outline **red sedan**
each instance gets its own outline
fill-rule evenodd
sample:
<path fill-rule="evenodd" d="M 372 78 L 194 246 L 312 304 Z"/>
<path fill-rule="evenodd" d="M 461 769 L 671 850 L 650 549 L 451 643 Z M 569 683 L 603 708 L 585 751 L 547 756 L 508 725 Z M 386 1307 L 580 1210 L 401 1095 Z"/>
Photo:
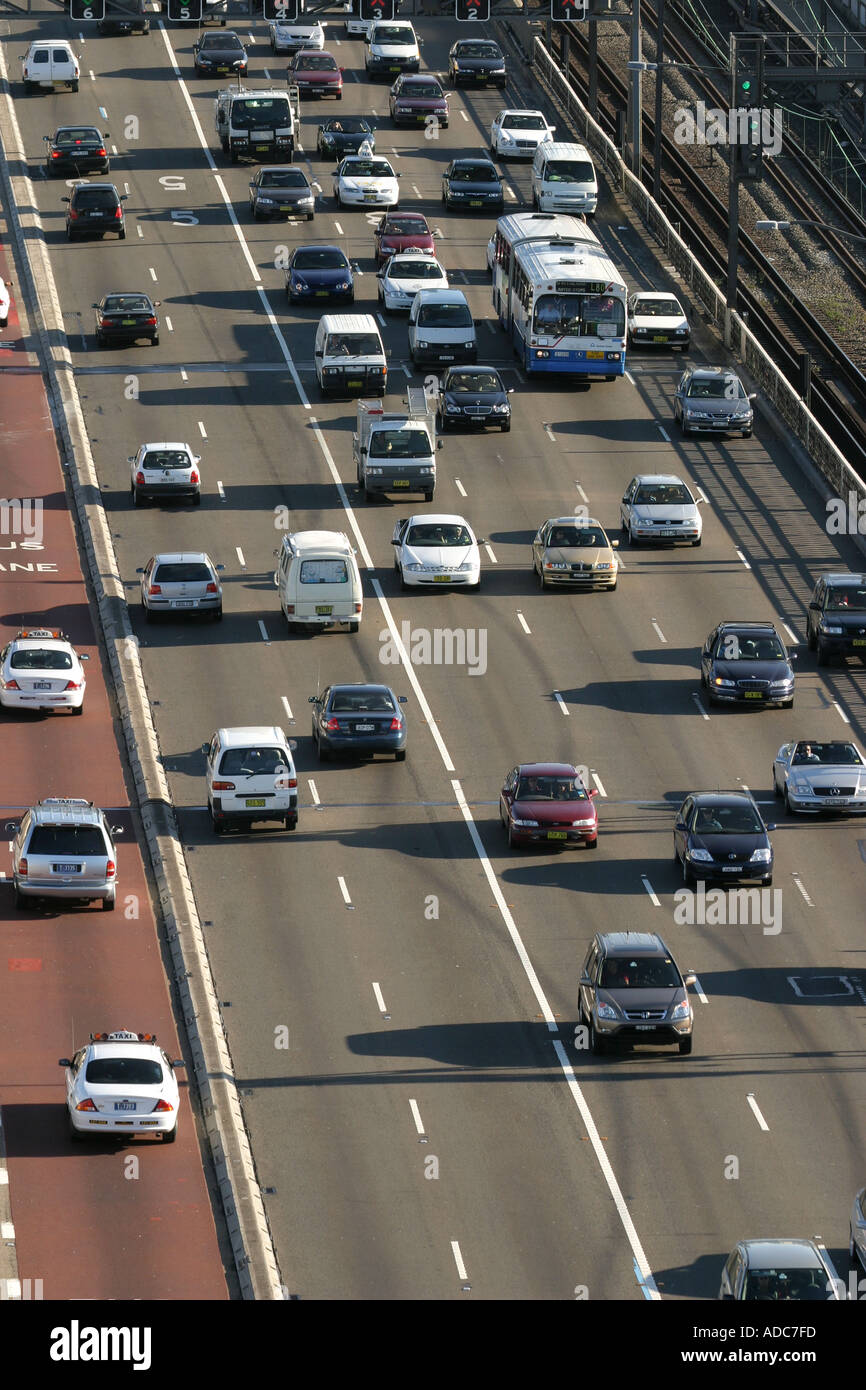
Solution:
<path fill-rule="evenodd" d="M 340 101 L 342 97 L 343 79 L 342 75 L 344 70 L 333 55 L 325 51 L 301 50 L 295 54 L 287 72 L 288 83 L 298 85 L 299 97 L 316 96 L 333 96 Z"/>
<path fill-rule="evenodd" d="M 380 220 L 375 233 L 376 261 L 380 267 L 393 255 L 405 251 L 417 250 L 433 255 L 435 251 L 434 238 L 424 214 L 408 212 L 388 213 Z"/>
<path fill-rule="evenodd" d="M 550 848 L 561 847 L 573 842 L 582 842 L 590 849 L 597 848 L 598 818 L 594 800 L 598 794 L 595 788 L 588 790 L 578 769 L 570 764 L 548 763 L 533 763 L 514 767 L 506 777 L 500 796 L 500 819 L 507 832 L 510 846 L 542 842 Z"/>
<path fill-rule="evenodd" d="M 390 90 L 389 105 L 391 117 L 396 125 L 407 124 L 411 125 L 426 124 L 429 118 L 435 117 L 437 125 L 447 129 L 449 121 L 447 98 L 437 78 L 431 74 L 411 74 L 405 73 L 396 79 Z"/>

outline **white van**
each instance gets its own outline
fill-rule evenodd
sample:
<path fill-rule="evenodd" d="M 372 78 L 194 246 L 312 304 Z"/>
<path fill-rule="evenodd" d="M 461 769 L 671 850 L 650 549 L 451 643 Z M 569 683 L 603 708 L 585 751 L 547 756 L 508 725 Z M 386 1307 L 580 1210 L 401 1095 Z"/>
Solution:
<path fill-rule="evenodd" d="M 315 340 L 315 367 L 317 379 L 323 395 L 344 395 L 358 394 L 384 397 L 387 385 L 387 366 L 384 346 L 376 320 L 369 314 L 326 314 L 320 319 Z"/>
<path fill-rule="evenodd" d="M 365 63 L 368 77 L 385 76 L 392 82 L 400 72 L 418 72 L 420 68 L 420 49 L 413 25 L 407 21 L 383 21 L 374 22 L 366 37 L 367 49 Z"/>
<path fill-rule="evenodd" d="M 32 43 L 26 53 L 21 56 L 23 85 L 25 92 L 31 92 L 35 87 L 52 88 L 63 85 L 67 86 L 73 91 L 79 91 L 80 63 L 67 41 L 53 39 Z"/>
<path fill-rule="evenodd" d="M 408 341 L 410 356 L 415 364 L 461 362 L 475 362 L 477 358 L 477 341 L 475 325 L 465 294 L 458 290 L 429 289 L 417 291 L 411 306 L 408 323 Z"/>
<path fill-rule="evenodd" d="M 598 197 L 598 185 L 596 173 L 589 153 L 585 146 L 571 143 L 553 142 L 539 146 L 533 158 L 532 173 L 533 206 L 539 211 L 592 216 L 596 213 Z"/>
<path fill-rule="evenodd" d="M 354 550 L 345 534 L 327 531 L 306 531 L 285 536 L 275 555 L 279 558 L 274 580 L 289 631 L 310 631 L 346 622 L 350 632 L 358 632 L 363 611 L 363 598 L 361 580 Z"/>
<path fill-rule="evenodd" d="M 298 746 L 295 740 L 288 740 L 283 730 L 275 726 L 242 726 L 218 729 L 209 744 L 201 745 L 206 757 L 207 802 L 214 833 L 221 834 L 235 822 L 249 826 L 253 821 L 274 820 L 282 821 L 288 831 L 295 829 L 298 821 L 298 785 L 292 750 Z"/>

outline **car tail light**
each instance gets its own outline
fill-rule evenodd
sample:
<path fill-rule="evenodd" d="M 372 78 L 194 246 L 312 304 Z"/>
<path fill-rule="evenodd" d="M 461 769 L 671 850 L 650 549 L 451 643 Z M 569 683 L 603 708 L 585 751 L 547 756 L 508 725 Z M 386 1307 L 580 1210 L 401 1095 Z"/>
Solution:
<path fill-rule="evenodd" d="M 212 790 L 217 791 L 231 791 L 235 790 L 235 784 L 230 782 L 215 781 L 212 785 Z"/>
<path fill-rule="evenodd" d="M 92 1099 L 86 1099 L 78 1104 L 76 1107 L 76 1111 L 95 1112 L 97 1108 Z"/>
<path fill-rule="evenodd" d="M 135 481 L 137 485 L 144 485 L 145 481 L 145 477 L 143 471 L 139 469 L 136 474 Z"/>
<path fill-rule="evenodd" d="M 195 468 L 192 468 L 190 476 L 190 481 L 195 484 L 198 484 L 200 480 L 200 476 Z"/>
<path fill-rule="evenodd" d="M 26 877 L 28 874 L 28 862 L 26 858 L 23 858 L 19 860 L 18 872 L 20 877 Z"/>
<path fill-rule="evenodd" d="M 114 861 L 108 860 L 106 868 L 106 879 L 114 879 L 116 872 L 116 866 Z"/>
<path fill-rule="evenodd" d="M 294 614 L 295 610 L 295 605 L 291 604 L 286 604 L 286 614 Z"/>
<path fill-rule="evenodd" d="M 208 583 L 206 587 L 206 593 L 212 593 L 214 594 L 218 592 L 218 586 L 214 583 Z"/>
<path fill-rule="evenodd" d="M 20 687 L 14 679 L 3 683 L 3 688 L 7 690 L 20 690 Z"/>
<path fill-rule="evenodd" d="M 77 220 L 79 216 L 78 212 L 71 208 L 68 211 L 69 220 Z"/>
<path fill-rule="evenodd" d="M 58 159 L 61 157 L 59 151 L 51 151 L 51 159 Z"/>
<path fill-rule="evenodd" d="M 160 1099 L 155 1106 L 153 1113 L 160 1112 L 164 1113 L 173 1111 L 173 1107 L 170 1103 L 163 1099 Z"/>
<path fill-rule="evenodd" d="M 354 604 L 354 610 L 356 614 L 360 614 L 362 611 L 362 604 L 359 602 Z"/>
<path fill-rule="evenodd" d="M 389 728 L 392 731 L 398 731 L 402 729 L 403 725 L 403 721 L 398 715 L 392 718 Z"/>
<path fill-rule="evenodd" d="M 326 729 L 330 731 L 337 731 L 340 727 L 338 719 L 332 716 L 326 723 Z"/>
<path fill-rule="evenodd" d="M 297 788 L 298 784 L 297 778 L 289 778 L 287 784 L 289 788 Z"/>
<path fill-rule="evenodd" d="M 157 595 L 162 593 L 161 585 L 157 584 L 150 584 L 148 591 L 149 595 Z"/>
<path fill-rule="evenodd" d="M 76 691 L 82 689 L 81 683 L 77 683 L 69 680 L 64 688 L 66 692 L 67 691 Z"/>
<path fill-rule="evenodd" d="M 106 317 L 102 316 L 100 320 L 100 327 L 114 326 L 114 321 L 110 317 Z"/>
<path fill-rule="evenodd" d="M 121 220 L 123 215 L 122 206 L 118 205 L 115 211 L 114 215 L 116 220 Z"/>
<path fill-rule="evenodd" d="M 157 323 L 156 316 L 150 316 L 146 321 L 146 325 L 155 327 Z"/>
<path fill-rule="evenodd" d="M 96 150 L 95 153 L 98 156 L 102 157 L 106 155 L 106 149 L 101 147 Z"/>

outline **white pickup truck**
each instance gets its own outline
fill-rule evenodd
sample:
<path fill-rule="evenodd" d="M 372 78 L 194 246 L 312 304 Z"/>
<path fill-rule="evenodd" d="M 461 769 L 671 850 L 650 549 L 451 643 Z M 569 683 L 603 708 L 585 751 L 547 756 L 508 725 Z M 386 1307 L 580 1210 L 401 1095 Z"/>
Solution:
<path fill-rule="evenodd" d="M 242 155 L 261 163 L 292 163 L 300 114 L 299 90 L 295 85 L 283 88 L 255 89 L 239 86 L 220 90 L 215 105 L 215 127 L 223 150 L 234 163 Z"/>
<path fill-rule="evenodd" d="M 31 43 L 26 54 L 21 55 L 23 85 L 25 92 L 32 92 L 36 87 L 49 88 L 66 86 L 73 91 L 79 91 L 80 63 L 68 41 L 52 40 Z"/>
<path fill-rule="evenodd" d="M 393 493 L 422 492 L 426 502 L 432 500 L 436 478 L 436 418 L 423 387 L 409 387 L 407 391 L 407 408 L 387 412 L 379 400 L 363 400 L 358 403 L 357 431 L 353 436 L 353 451 L 358 482 L 367 501 L 372 496 Z"/>

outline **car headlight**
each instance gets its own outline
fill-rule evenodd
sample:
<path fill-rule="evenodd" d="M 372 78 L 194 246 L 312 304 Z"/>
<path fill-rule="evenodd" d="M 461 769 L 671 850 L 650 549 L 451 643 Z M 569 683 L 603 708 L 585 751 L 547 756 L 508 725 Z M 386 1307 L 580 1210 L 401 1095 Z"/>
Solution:
<path fill-rule="evenodd" d="M 456 403 L 450 402 L 446 402 L 445 408 L 447 413 L 461 413 L 462 407 Z"/>
<path fill-rule="evenodd" d="M 750 862 L 755 863 L 769 863 L 771 859 L 771 850 L 765 847 L 754 850 L 750 858 Z"/>
<path fill-rule="evenodd" d="M 770 689 L 783 689 L 788 687 L 793 684 L 793 676 L 789 676 L 783 679 L 770 682 Z"/>
<path fill-rule="evenodd" d="M 339 368 L 333 367 L 324 367 L 324 373 L 328 375 L 338 375 L 340 370 Z"/>
<path fill-rule="evenodd" d="M 806 780 L 802 778 L 795 778 L 792 785 L 795 792 L 799 795 L 814 795 L 812 785 Z"/>
<path fill-rule="evenodd" d="M 740 420 L 749 418 L 752 414 L 751 410 L 741 410 L 731 416 L 731 420 Z"/>
<path fill-rule="evenodd" d="M 312 206 L 314 202 L 314 199 L 312 195 L 305 195 L 299 199 L 299 206 Z"/>
<path fill-rule="evenodd" d="M 513 816 L 513 823 L 515 826 L 527 828 L 537 828 L 539 824 L 537 820 L 519 819 Z"/>
<path fill-rule="evenodd" d="M 673 1007 L 671 1014 L 671 1021 L 677 1021 L 689 1018 L 691 1014 L 691 1008 L 688 1000 L 684 1000 Z"/>
<path fill-rule="evenodd" d="M 820 624 L 820 630 L 828 635 L 841 635 L 844 629 L 840 626 L 827 624 L 822 620 Z"/>
<path fill-rule="evenodd" d="M 610 570 L 612 566 L 611 562 L 597 562 L 594 567 L 597 570 Z"/>
<path fill-rule="evenodd" d="M 273 206 L 274 200 L 268 197 L 262 195 L 258 195 L 257 200 L 260 204 L 264 205 Z"/>
<path fill-rule="evenodd" d="M 685 335 L 688 331 L 686 327 L 679 327 L 675 330 L 677 335 Z"/>
<path fill-rule="evenodd" d="M 476 566 L 475 562 L 467 561 L 460 564 L 458 569 L 458 573 L 469 573 L 473 571 Z"/>
<path fill-rule="evenodd" d="M 712 855 L 706 849 L 700 848 L 692 848 L 688 853 L 689 858 L 698 862 L 705 863 L 712 862 Z"/>
<path fill-rule="evenodd" d="M 717 687 L 726 687 L 730 688 L 736 685 L 736 681 L 716 676 L 712 683 Z"/>
<path fill-rule="evenodd" d="M 547 561 L 544 562 L 544 568 L 548 570 L 553 570 L 564 571 L 569 569 L 569 566 L 567 562 L 561 562 Z"/>
<path fill-rule="evenodd" d="M 435 470 L 433 466 L 429 465 L 424 465 L 418 468 L 419 475 L 424 476 L 428 476 L 433 474 Z"/>
<path fill-rule="evenodd" d="M 618 1016 L 616 1011 L 612 1004 L 604 1001 L 599 1001 L 597 1005 L 597 1016 L 606 1020 L 616 1020 Z"/>
<path fill-rule="evenodd" d="M 375 476 L 381 476 L 383 473 L 383 468 L 379 466 L 367 466 L 366 471 L 367 474 Z"/>
<path fill-rule="evenodd" d="M 410 572 L 417 573 L 423 572 L 427 567 L 423 564 L 419 562 L 412 562 L 407 567 Z"/>
<path fill-rule="evenodd" d="M 344 282 L 340 282 L 336 285 L 336 289 L 345 291 L 352 287 L 350 281 L 342 281 Z"/>
<path fill-rule="evenodd" d="M 594 819 L 590 817 L 572 821 L 572 826 L 577 828 L 584 827 L 591 827 L 594 823 Z"/>
<path fill-rule="evenodd" d="M 493 413 L 500 414 L 506 414 L 510 412 L 510 406 L 508 402 L 502 403 L 494 404 L 493 409 Z"/>
<path fill-rule="evenodd" d="M 514 143 L 515 137 L 503 130 L 500 130 L 498 134 L 498 139 L 503 142 L 510 143 Z"/>
<path fill-rule="evenodd" d="M 294 288 L 306 291 L 311 287 L 302 279 L 293 273 L 292 278 L 292 284 Z"/>
<path fill-rule="evenodd" d="M 426 349 L 431 345 L 425 340 L 419 340 L 418 345 L 421 349 Z"/>

